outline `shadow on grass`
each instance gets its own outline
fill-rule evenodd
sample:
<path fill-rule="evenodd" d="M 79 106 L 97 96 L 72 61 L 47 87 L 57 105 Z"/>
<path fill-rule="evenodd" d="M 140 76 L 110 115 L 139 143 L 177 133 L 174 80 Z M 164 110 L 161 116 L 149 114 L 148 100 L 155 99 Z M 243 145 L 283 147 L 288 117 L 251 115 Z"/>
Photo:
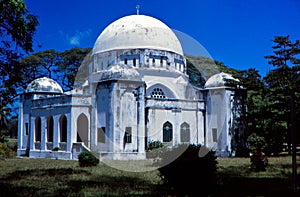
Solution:
<path fill-rule="evenodd" d="M 148 182 L 137 177 L 121 176 L 116 177 L 104 175 L 106 176 L 95 175 L 91 174 L 88 169 L 78 169 L 66 168 L 64 169 L 22 170 L 11 173 L 0 179 L 0 188 L 1 196 L 71 196 L 147 196 L 167 196 L 170 192 L 165 189 L 162 185 L 158 185 Z"/>
<path fill-rule="evenodd" d="M 228 173 L 218 173 L 219 179 L 217 188 L 213 196 L 300 196 L 299 186 L 297 193 L 293 193 L 291 187 L 291 178 L 271 178 L 265 177 L 261 178 L 251 177 L 242 177 L 229 175 Z M 297 177 L 298 186 L 300 182 L 300 174 Z"/>

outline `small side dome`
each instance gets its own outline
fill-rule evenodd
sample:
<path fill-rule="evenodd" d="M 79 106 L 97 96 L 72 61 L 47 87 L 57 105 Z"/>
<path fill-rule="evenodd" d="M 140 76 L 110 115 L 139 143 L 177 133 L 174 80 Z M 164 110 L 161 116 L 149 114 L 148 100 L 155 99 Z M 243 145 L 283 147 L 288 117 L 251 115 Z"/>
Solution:
<path fill-rule="evenodd" d="M 42 77 L 34 80 L 28 85 L 25 91 L 27 93 L 48 93 L 61 94 L 63 93 L 63 89 L 62 88 L 57 82 L 52 79 L 46 77 Z"/>
<path fill-rule="evenodd" d="M 234 78 L 230 74 L 221 72 L 221 73 L 216 74 L 210 77 L 206 82 L 204 88 L 212 88 L 223 87 L 228 86 L 228 80 L 231 81 L 239 82 L 239 80 Z"/>
<path fill-rule="evenodd" d="M 101 81 L 110 80 L 121 80 L 119 79 L 126 80 L 137 81 L 141 81 L 141 78 L 139 74 L 136 70 L 135 68 L 127 66 L 128 65 L 121 65 L 117 64 L 109 67 L 108 68 L 108 69 L 103 71 L 100 78 Z"/>

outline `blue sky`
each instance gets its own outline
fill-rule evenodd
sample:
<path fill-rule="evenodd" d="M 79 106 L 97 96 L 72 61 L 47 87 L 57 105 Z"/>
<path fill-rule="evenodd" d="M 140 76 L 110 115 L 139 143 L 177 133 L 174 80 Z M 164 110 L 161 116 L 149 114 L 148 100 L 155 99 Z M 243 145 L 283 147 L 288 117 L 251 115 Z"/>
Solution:
<path fill-rule="evenodd" d="M 35 39 L 36 43 L 35 52 L 50 49 L 54 49 L 58 51 L 62 51 L 76 47 L 93 47 L 95 41 L 104 28 L 112 22 L 119 18 L 136 13 L 135 5 L 140 4 L 140 14 L 149 15 L 154 17 L 164 22 L 171 28 L 182 32 L 190 36 L 202 45 L 214 59 L 224 62 L 227 66 L 238 69 L 255 68 L 259 70 L 261 75 L 264 76 L 268 70 L 272 69 L 272 66 L 268 65 L 263 56 L 272 54 L 272 39 L 277 35 L 290 35 L 292 40 L 300 39 L 300 0 L 294 0 L 192 0 L 188 1 L 160 0 L 112 0 L 108 1 L 92 0 L 25 0 L 25 1 L 30 12 L 38 16 L 40 24 Z M 36 47 L 39 43 L 42 47 L 40 48 Z"/>

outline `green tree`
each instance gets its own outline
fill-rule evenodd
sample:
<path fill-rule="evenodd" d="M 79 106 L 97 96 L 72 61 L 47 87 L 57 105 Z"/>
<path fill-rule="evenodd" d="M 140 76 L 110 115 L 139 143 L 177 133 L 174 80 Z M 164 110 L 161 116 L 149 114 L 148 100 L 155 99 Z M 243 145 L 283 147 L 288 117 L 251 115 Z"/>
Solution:
<path fill-rule="evenodd" d="M 39 52 L 35 53 L 22 59 L 21 59 L 20 63 L 22 70 L 22 74 L 26 76 L 27 76 L 23 81 L 22 79 L 22 84 L 20 84 L 21 89 L 26 89 L 27 85 L 33 80 L 42 77 L 55 78 L 58 70 L 58 66 L 57 65 L 59 62 L 61 58 L 60 59 L 59 53 L 54 50 L 45 50 L 47 51 Z"/>
<path fill-rule="evenodd" d="M 23 82 L 23 88 L 26 88 L 29 82 L 37 78 L 45 76 L 46 77 L 51 78 L 60 83 L 65 91 L 72 90 L 73 86 L 76 76 L 82 63 L 86 58 L 91 50 L 90 48 L 85 49 L 77 48 L 72 48 L 74 49 L 67 50 L 63 52 L 58 52 L 54 50 L 48 50 L 35 53 L 22 59 L 20 63 L 24 69 L 23 68 L 23 73 L 29 76 Z M 87 69 L 89 63 L 85 63 L 84 69 Z"/>
<path fill-rule="evenodd" d="M 291 154 L 291 140 L 292 118 L 290 118 L 296 114 L 293 113 L 299 113 L 299 92 L 300 88 L 299 85 L 300 71 L 299 67 L 300 41 L 298 40 L 294 42 L 291 41 L 289 36 L 275 36 L 273 41 L 275 45 L 272 47 L 274 55 L 266 56 L 264 57 L 269 60 L 268 63 L 276 67 L 268 73 L 264 79 L 267 87 L 267 93 L 266 95 L 270 101 L 268 107 L 269 113 L 272 114 L 272 119 L 269 124 L 267 129 L 270 136 L 269 136 L 273 143 L 278 145 L 283 140 L 288 143 L 288 149 Z M 280 139 L 279 143 L 275 142 Z"/>
<path fill-rule="evenodd" d="M 17 89 L 24 78 L 20 73 L 21 68 L 19 62 L 20 57 L 25 53 L 32 52 L 33 42 L 33 36 L 36 31 L 36 26 L 39 24 L 36 16 L 30 14 L 25 4 L 24 0 L 1 0 L 0 3 L 0 83 L 1 88 L 0 103 L 0 118 L 1 126 L 0 131 L 6 125 L 5 121 L 9 115 L 11 111 L 10 106 L 14 101 L 17 96 Z"/>
<path fill-rule="evenodd" d="M 251 69 L 239 71 L 240 75 L 239 80 L 240 80 L 240 84 L 247 90 L 247 119 L 247 126 L 248 134 L 255 133 L 261 135 L 263 135 L 264 130 L 267 119 L 266 121 L 266 99 L 264 95 L 266 90 L 263 82 L 258 70 L 254 68 L 249 68 Z"/>
<path fill-rule="evenodd" d="M 205 84 L 205 79 L 202 77 L 200 72 L 199 71 L 192 62 L 188 59 L 187 60 L 187 73 L 189 77 L 189 82 L 195 86 L 201 88 L 203 88 Z"/>
<path fill-rule="evenodd" d="M 61 74 L 61 78 L 62 84 L 65 88 L 65 90 L 68 90 L 72 89 L 74 84 L 75 78 L 82 63 L 91 51 L 91 49 L 89 48 L 83 48 L 85 49 L 77 48 L 72 48 L 74 49 L 67 50 L 61 53 L 60 52 L 61 59 L 60 63 L 58 65 L 58 69 Z M 86 67 L 89 65 L 83 65 Z"/>
<path fill-rule="evenodd" d="M 58 69 L 58 64 L 60 63 L 61 59 L 60 53 L 52 49 L 53 50 L 48 50 L 40 52 L 35 53 L 21 60 L 21 64 L 23 65 L 25 73 L 27 74 L 31 73 L 29 76 L 31 75 L 33 79 L 43 76 L 50 78 L 54 78 L 54 75 L 57 73 Z"/>

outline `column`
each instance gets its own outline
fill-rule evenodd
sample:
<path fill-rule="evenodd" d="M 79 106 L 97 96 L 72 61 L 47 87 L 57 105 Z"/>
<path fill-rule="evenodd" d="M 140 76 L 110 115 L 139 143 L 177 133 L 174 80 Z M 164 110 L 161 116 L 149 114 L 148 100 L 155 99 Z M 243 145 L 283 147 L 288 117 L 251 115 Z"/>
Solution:
<path fill-rule="evenodd" d="M 36 132 L 35 128 L 36 130 L 35 123 L 35 117 L 31 117 L 30 120 L 30 124 L 31 122 L 30 128 L 31 128 L 29 133 L 30 137 L 29 135 L 30 145 L 30 150 L 35 150 L 35 138 Z"/>
<path fill-rule="evenodd" d="M 65 115 L 67 119 L 67 135 L 66 150 L 67 152 L 71 152 L 72 144 L 71 136 L 72 130 L 71 123 L 72 125 L 71 118 L 71 113 L 67 113 L 69 114 L 65 114 Z M 77 132 L 77 130 L 74 130 L 74 132 Z M 76 134 L 77 136 L 77 133 Z"/>
<path fill-rule="evenodd" d="M 47 128 L 46 119 L 43 115 L 41 118 L 41 148 L 39 149 L 44 150 L 46 150 L 47 134 Z"/>
<path fill-rule="evenodd" d="M 60 136 L 59 119 L 59 115 L 57 115 L 53 117 L 53 121 L 54 125 L 53 130 L 54 134 L 53 132 L 53 148 L 59 147 Z"/>
<path fill-rule="evenodd" d="M 137 144 L 138 152 L 142 153 L 145 152 L 145 139 L 146 135 L 145 130 L 145 109 L 144 92 L 145 92 L 144 88 L 144 84 L 143 83 L 139 89 L 138 100 L 137 104 L 138 104 L 137 124 L 138 125 L 137 129 Z"/>
<path fill-rule="evenodd" d="M 23 123 L 24 125 L 23 120 L 23 104 L 24 103 L 20 102 L 19 107 L 18 125 L 18 149 L 22 149 L 23 141 L 23 128 L 24 130 Z"/>

